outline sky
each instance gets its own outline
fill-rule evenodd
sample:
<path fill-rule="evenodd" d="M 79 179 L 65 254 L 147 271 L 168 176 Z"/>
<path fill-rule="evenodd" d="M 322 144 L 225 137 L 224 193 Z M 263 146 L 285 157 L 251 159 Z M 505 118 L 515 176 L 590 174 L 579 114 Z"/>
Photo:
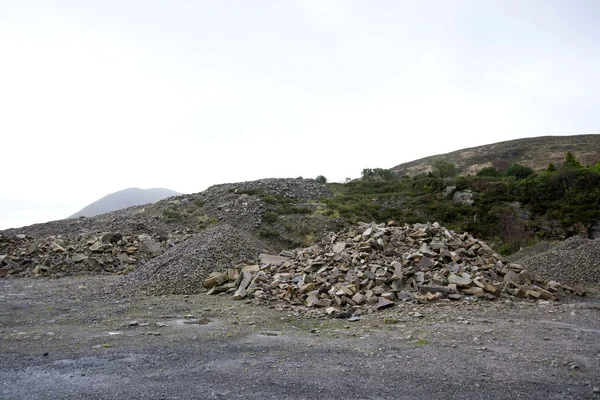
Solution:
<path fill-rule="evenodd" d="M 533 136 L 600 133 L 600 2 L 593 0 L 251 0 L 196 1 L 122 0 L 0 0 L 0 229 L 64 218 L 107 194 L 130 187 L 163 187 L 185 193 L 199 192 L 211 185 L 273 177 L 326 176 L 330 182 L 359 177 L 363 168 L 387 168 L 422 157 L 495 142 Z"/>

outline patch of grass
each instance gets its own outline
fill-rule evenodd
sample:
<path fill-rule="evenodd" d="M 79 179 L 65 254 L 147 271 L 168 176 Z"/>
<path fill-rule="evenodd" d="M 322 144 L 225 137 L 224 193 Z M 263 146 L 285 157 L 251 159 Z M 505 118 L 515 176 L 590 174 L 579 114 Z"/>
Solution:
<path fill-rule="evenodd" d="M 162 212 L 165 217 L 169 219 L 180 219 L 184 217 L 184 215 L 180 212 L 176 210 L 166 208 L 168 209 L 164 209 Z"/>
<path fill-rule="evenodd" d="M 202 216 L 197 217 L 196 225 L 197 229 L 205 229 L 207 228 L 218 224 L 218 219 L 213 217 L 210 217 L 206 215 L 202 215 Z"/>
<path fill-rule="evenodd" d="M 429 341 L 426 339 L 422 337 L 419 337 L 415 343 L 416 346 L 425 346 L 429 344 Z"/>
<path fill-rule="evenodd" d="M 267 239 L 278 239 L 280 238 L 280 234 L 277 230 L 268 228 L 261 228 L 259 232 L 260 237 Z"/>
<path fill-rule="evenodd" d="M 265 223 L 272 224 L 276 222 L 279 218 L 279 216 L 277 213 L 269 211 L 268 211 L 263 214 L 263 220 Z"/>
<path fill-rule="evenodd" d="M 305 247 L 309 247 L 314 245 L 317 243 L 316 236 L 314 232 L 310 232 L 304 236 L 302 243 Z"/>
<path fill-rule="evenodd" d="M 201 199 L 197 199 L 193 201 L 195 202 L 194 203 L 197 208 L 202 208 L 204 206 L 205 202 L 205 201 Z"/>

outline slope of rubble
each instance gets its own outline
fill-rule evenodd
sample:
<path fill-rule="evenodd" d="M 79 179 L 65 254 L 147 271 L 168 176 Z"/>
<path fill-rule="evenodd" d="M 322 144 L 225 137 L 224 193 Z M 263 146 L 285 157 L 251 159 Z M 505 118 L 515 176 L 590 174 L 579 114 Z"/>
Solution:
<path fill-rule="evenodd" d="M 136 234 L 164 235 L 176 231 L 197 231 L 205 227 L 207 219 L 228 223 L 241 229 L 252 229 L 260 226 L 263 213 L 267 207 L 264 200 L 255 194 L 268 194 L 282 196 L 294 203 L 302 204 L 311 201 L 317 201 L 332 194 L 329 188 L 311 179 L 293 178 L 270 178 L 252 181 L 214 185 L 202 192 L 171 197 L 152 204 L 131 207 L 97 216 L 60 220 L 0 231 L 5 236 L 25 235 L 35 238 L 41 238 L 60 235 L 64 236 L 86 235 L 103 232 L 118 232 Z"/>
<path fill-rule="evenodd" d="M 358 225 L 333 235 L 322 245 L 290 252 L 285 250 L 280 256 L 256 265 L 246 265 L 223 272 L 214 272 L 204 283 L 210 294 L 226 292 L 239 299 L 248 298 L 258 302 L 282 301 L 310 313 L 350 316 L 394 306 L 398 302 L 413 301 L 423 303 L 439 300 L 486 299 L 492 300 L 512 296 L 531 299 L 552 300 L 558 299 L 562 293 L 575 291 L 553 281 L 541 281 L 520 265 L 508 263 L 485 243 L 466 233 L 458 234 L 435 223 L 409 225 L 402 227 L 373 224 L 359 223 Z M 577 289 L 580 295 L 585 293 Z"/>
<path fill-rule="evenodd" d="M 119 232 L 103 232 L 90 234 L 73 236 L 51 236 L 43 238 L 36 238 L 23 234 L 12 236 L 0 234 L 0 277 L 48 276 L 57 278 L 65 276 L 77 275 L 126 273 L 136 268 L 137 265 L 157 256 L 191 236 L 182 232 L 165 235 L 131 234 L 123 234 Z"/>
<path fill-rule="evenodd" d="M 118 293 L 123 295 L 146 294 L 158 295 L 169 294 L 193 294 L 202 291 L 203 281 L 211 272 L 227 268 L 241 261 L 253 260 L 257 258 L 260 253 L 268 250 L 265 244 L 246 233 L 227 224 L 222 224 L 205 230 L 199 233 L 165 253 L 142 265 L 136 270 L 121 280 L 114 289 Z"/>
<path fill-rule="evenodd" d="M 36 276 L 40 275 L 58 277 L 69 275 L 117 273 L 124 273 L 132 270 L 206 228 L 227 224 L 244 231 L 258 239 L 263 237 L 261 229 L 269 235 L 270 243 L 278 251 L 293 240 L 301 241 L 303 235 L 312 234 L 318 236 L 335 228 L 334 223 L 328 218 L 317 213 L 305 214 L 294 214 L 295 207 L 310 205 L 315 209 L 317 200 L 332 194 L 327 186 L 318 183 L 311 179 L 286 179 L 280 178 L 216 185 L 200 193 L 172 197 L 149 205 L 133 207 L 93 217 L 62 220 L 20 228 L 0 231 L 0 277 Z M 267 224 L 263 219 L 266 212 L 274 213 L 283 201 L 292 211 L 277 217 L 277 223 Z M 269 197 L 277 196 L 278 204 L 268 204 Z"/>
<path fill-rule="evenodd" d="M 589 287 L 600 285 L 600 240 L 592 240 L 576 236 L 568 239 L 553 246 L 542 252 L 530 254 L 525 253 L 520 255 L 516 253 L 516 261 L 540 277 L 548 279 L 551 277 L 567 284 Z"/>

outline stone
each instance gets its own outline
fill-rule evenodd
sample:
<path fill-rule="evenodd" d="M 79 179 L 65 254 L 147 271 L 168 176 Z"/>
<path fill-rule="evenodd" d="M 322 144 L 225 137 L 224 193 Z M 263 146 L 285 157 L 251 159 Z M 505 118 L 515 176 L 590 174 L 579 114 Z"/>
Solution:
<path fill-rule="evenodd" d="M 363 295 L 359 293 L 357 293 L 352 296 L 352 301 L 359 305 L 364 303 L 366 299 L 367 298 Z"/>
<path fill-rule="evenodd" d="M 445 287 L 433 286 L 422 286 L 419 288 L 419 292 L 421 295 L 425 295 L 428 293 L 433 293 L 431 294 L 439 293 L 443 295 L 447 294 L 449 291 L 449 289 Z"/>
<path fill-rule="evenodd" d="M 259 256 L 259 264 L 263 266 L 266 265 L 280 266 L 284 264 L 285 262 L 289 260 L 289 257 L 284 256 L 280 255 L 274 255 L 265 253 L 261 253 Z"/>
<path fill-rule="evenodd" d="M 531 285 L 532 281 L 536 280 L 535 279 L 535 276 L 528 271 L 526 270 L 522 270 L 519 274 L 519 282 L 523 285 Z"/>
<path fill-rule="evenodd" d="M 313 307 L 318 306 L 320 305 L 319 300 L 319 298 L 315 295 L 311 295 L 307 297 L 306 302 L 306 306 L 309 307 Z"/>
<path fill-rule="evenodd" d="M 124 236 L 120 233 L 117 232 L 113 233 L 108 233 L 104 234 L 101 238 L 101 241 L 107 243 L 112 243 L 114 244 L 119 242 L 123 237 Z"/>
<path fill-rule="evenodd" d="M 471 285 L 472 281 L 469 274 L 465 273 L 461 274 L 463 275 L 459 275 L 452 273 L 448 278 L 448 282 L 452 284 L 454 284 L 458 287 L 467 287 Z"/>
<path fill-rule="evenodd" d="M 252 279 L 252 274 L 249 272 L 244 272 L 246 271 L 242 272 L 242 278 L 238 288 L 233 297 L 233 298 L 238 300 L 243 298 L 246 297 L 247 291 L 246 289 L 250 283 Z"/>
<path fill-rule="evenodd" d="M 225 282 L 229 279 L 229 275 L 226 273 L 216 272 L 214 272 L 210 274 L 208 278 L 204 280 L 203 286 L 208 289 L 218 286 Z"/>
<path fill-rule="evenodd" d="M 391 307 L 395 305 L 395 303 L 391 300 L 384 298 L 385 297 L 380 297 L 376 307 L 378 310 Z"/>
<path fill-rule="evenodd" d="M 103 252 L 104 246 L 102 242 L 100 241 L 98 241 L 94 243 L 89 247 L 90 252 L 97 253 Z"/>
<path fill-rule="evenodd" d="M 334 244 L 332 248 L 332 251 L 337 254 L 341 253 L 346 247 L 347 244 L 344 242 L 338 242 Z"/>
<path fill-rule="evenodd" d="M 84 261 L 88 259 L 89 257 L 84 254 L 80 253 L 74 253 L 71 257 L 72 261 L 75 263 L 79 263 Z"/>
<path fill-rule="evenodd" d="M 515 271 L 511 270 L 509 270 L 505 275 L 503 280 L 505 281 L 503 282 L 513 282 L 518 284 L 519 283 L 521 278 L 520 277 Z"/>
<path fill-rule="evenodd" d="M 146 239 L 141 243 L 140 248 L 141 251 L 151 256 L 151 257 L 155 257 L 161 254 L 162 254 L 163 251 L 159 243 L 151 239 Z"/>
<path fill-rule="evenodd" d="M 60 244 L 56 242 L 53 242 L 51 245 L 51 247 L 52 251 L 57 252 L 63 253 L 66 252 L 66 249 Z"/>

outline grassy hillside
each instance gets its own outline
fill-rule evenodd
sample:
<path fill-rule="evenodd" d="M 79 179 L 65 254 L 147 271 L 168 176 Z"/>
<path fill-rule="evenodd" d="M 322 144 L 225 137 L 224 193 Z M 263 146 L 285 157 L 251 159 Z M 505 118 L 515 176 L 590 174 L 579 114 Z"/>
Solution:
<path fill-rule="evenodd" d="M 498 164 L 510 165 L 514 163 L 518 163 L 532 168 L 536 171 L 542 171 L 550 162 L 561 163 L 567 150 L 577 154 L 583 164 L 595 164 L 600 158 L 600 134 L 591 134 L 589 135 L 557 136 L 549 136 L 521 139 L 502 142 L 460 150 L 445 154 L 431 156 L 395 166 L 391 170 L 401 176 L 406 175 L 413 176 L 421 173 L 428 172 L 433 161 L 439 158 L 443 158 L 455 164 L 461 174 L 474 174 L 482 168 Z"/>

